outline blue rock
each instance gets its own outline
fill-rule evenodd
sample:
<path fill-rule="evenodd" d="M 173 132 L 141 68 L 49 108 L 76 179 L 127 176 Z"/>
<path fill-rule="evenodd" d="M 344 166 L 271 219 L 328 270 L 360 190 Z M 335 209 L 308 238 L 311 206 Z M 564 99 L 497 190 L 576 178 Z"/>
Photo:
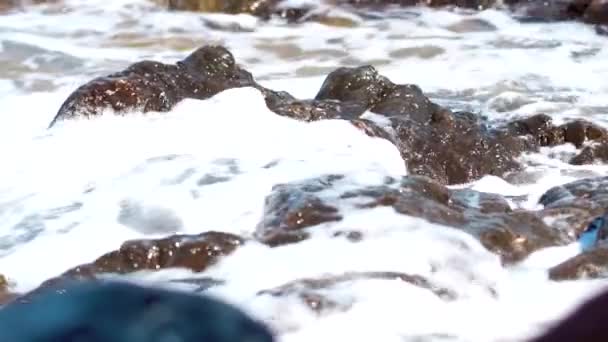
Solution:
<path fill-rule="evenodd" d="M 214 299 L 197 295 L 116 282 L 80 282 L 61 287 L 66 291 L 47 290 L 37 296 L 29 303 L 12 303 L 0 309 L 0 341 L 11 342 L 273 342 L 273 336 L 267 328 L 234 307 Z"/>

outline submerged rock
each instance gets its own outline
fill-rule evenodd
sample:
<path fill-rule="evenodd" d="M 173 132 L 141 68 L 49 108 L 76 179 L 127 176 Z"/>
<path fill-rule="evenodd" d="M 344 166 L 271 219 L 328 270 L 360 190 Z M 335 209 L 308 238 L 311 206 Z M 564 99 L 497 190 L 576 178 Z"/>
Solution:
<path fill-rule="evenodd" d="M 361 209 L 372 208 L 380 206 L 390 206 L 397 212 L 405 215 L 422 218 L 431 222 L 456 228 L 474 236 L 489 250 L 499 255 L 504 263 L 518 262 L 534 251 L 546 247 L 565 244 L 574 241 L 576 237 L 568 232 L 553 228 L 555 224 L 562 224 L 558 217 L 551 225 L 546 224 L 538 213 L 511 209 L 507 201 L 499 195 L 483 193 L 468 189 L 451 190 L 428 177 L 412 175 L 398 179 L 387 179 L 385 184 L 374 186 L 363 186 L 358 189 L 346 191 L 340 194 L 335 188 L 344 177 L 333 175 L 279 186 L 268 196 L 265 215 L 256 232 L 258 240 L 274 246 L 303 240 L 309 236 L 305 228 L 323 223 L 341 220 L 337 207 L 350 206 Z M 357 240 L 365 237 L 359 235 Z"/>
<path fill-rule="evenodd" d="M 554 187 L 546 191 L 539 199 L 539 203 L 548 208 L 580 208 L 588 210 L 592 216 L 597 216 L 602 214 L 608 210 L 608 177 L 597 177 L 595 178 L 585 178 L 562 185 Z"/>
<path fill-rule="evenodd" d="M 168 111 L 180 101 L 186 98 L 205 99 L 227 89 L 255 85 L 252 75 L 236 65 L 234 58 L 230 51 L 220 46 L 205 46 L 198 49 L 183 60 L 171 65 L 153 61 L 144 61 L 133 64 L 123 71 L 95 79 L 75 90 L 62 105 L 50 126 L 61 120 L 79 117 L 88 117 L 101 114 L 105 109 L 112 109 L 118 113 L 123 113 L 130 110 L 140 110 L 144 112 L 155 111 L 164 112 Z"/>
<path fill-rule="evenodd" d="M 285 297 L 296 296 L 311 310 L 319 314 L 329 311 L 344 311 L 348 309 L 352 303 L 346 302 L 331 298 L 326 292 L 333 287 L 345 284 L 371 280 L 388 280 L 392 281 L 396 280 L 428 290 L 440 298 L 447 301 L 455 300 L 457 297 L 456 293 L 449 289 L 434 284 L 424 277 L 417 275 L 413 275 L 397 272 L 349 272 L 343 274 L 326 276 L 319 278 L 309 278 L 299 279 L 274 288 L 258 292 L 258 296 L 267 295 L 275 297 Z"/>
<path fill-rule="evenodd" d="M 101 273 L 114 273 L 123 274 L 143 270 L 157 270 L 169 268 L 185 268 L 197 272 L 201 272 L 214 263 L 219 258 L 231 253 L 245 242 L 242 238 L 233 234 L 218 232 L 207 232 L 196 235 L 175 235 L 165 238 L 153 240 L 133 240 L 124 242 L 119 249 L 108 253 L 100 257 L 92 263 L 76 267 L 66 272 L 63 276 L 77 276 Z"/>
<path fill-rule="evenodd" d="M 244 239 L 233 234 L 218 232 L 206 232 L 196 235 L 175 235 L 160 239 L 148 240 L 133 240 L 124 242 L 118 250 L 107 253 L 90 263 L 75 267 L 54 278 L 45 281 L 37 288 L 18 298 L 18 302 L 29 302 L 50 287 L 58 288 L 58 284 L 62 284 L 67 280 L 81 281 L 86 280 L 99 280 L 98 275 L 106 273 L 125 274 L 145 270 L 153 271 L 170 268 L 184 268 L 196 272 L 201 272 L 214 263 L 220 258 L 231 253 L 238 247 L 244 243 Z"/>
<path fill-rule="evenodd" d="M 0 341 L 35 342 L 73 341 L 151 342 L 155 341 L 210 342 L 272 342 L 274 338 L 268 328 L 248 316 L 237 308 L 215 299 L 190 294 L 115 282 L 93 283 L 86 282 L 77 284 L 69 284 L 62 286 L 65 290 L 61 293 L 49 289 L 41 294 L 35 301 L 25 304 L 14 302 L 0 309 Z M 222 324 L 216 324 L 219 318 Z"/>
<path fill-rule="evenodd" d="M 338 221 L 342 219 L 338 209 L 327 204 L 317 195 L 343 176 L 329 176 L 324 178 L 298 183 L 279 184 L 274 186 L 270 195 L 266 196 L 263 218 L 256 228 L 255 237 L 263 243 L 274 246 L 301 241 L 308 238 L 308 233 L 302 229 L 326 222 Z"/>
<path fill-rule="evenodd" d="M 604 278 L 608 277 L 608 249 L 604 247 L 599 247 L 585 252 L 549 269 L 549 278 L 557 281 L 568 280 L 587 279 Z"/>

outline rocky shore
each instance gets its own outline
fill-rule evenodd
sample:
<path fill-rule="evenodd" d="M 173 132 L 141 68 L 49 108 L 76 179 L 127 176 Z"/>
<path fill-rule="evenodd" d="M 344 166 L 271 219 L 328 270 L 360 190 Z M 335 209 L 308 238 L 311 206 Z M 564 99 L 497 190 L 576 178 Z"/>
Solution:
<path fill-rule="evenodd" d="M 71 298 L 74 283 L 105 286 L 108 274 L 124 280 L 140 271 L 153 272 L 179 268 L 193 273 L 194 277 L 175 281 L 195 285 L 199 293 L 223 284 L 227 280 L 208 275 L 209 269 L 248 244 L 256 244 L 270 250 L 309 241 L 313 234 L 345 219 L 344 208 L 367 210 L 382 208 L 466 233 L 497 257 L 505 268 L 515 268 L 538 250 L 574 244 L 593 218 L 608 212 L 608 176 L 595 176 L 577 180 L 548 190 L 537 200 L 538 209 L 524 209 L 517 204 L 520 198 L 473 190 L 460 186 L 488 176 L 523 182 L 529 177 L 522 157 L 548 147 L 571 146 L 576 152 L 565 161 L 571 166 L 608 163 L 608 130 L 586 119 L 554 120 L 550 114 L 520 115 L 499 121 L 437 103 L 417 84 L 395 82 L 371 65 L 339 67 L 328 73 L 313 98 L 299 98 L 286 91 L 262 86 L 254 74 L 243 67 L 227 47 L 219 45 L 204 45 L 173 64 L 145 59 L 108 75 L 95 78 L 77 88 L 66 98 L 47 128 L 51 131 L 66 121 L 93 119 L 109 110 L 117 115 L 131 115 L 136 112 L 151 116 L 165 116 L 184 99 L 207 100 L 221 93 L 236 88 L 255 88 L 269 110 L 278 116 L 301 122 L 336 120 L 345 121 L 368 136 L 387 141 L 398 150 L 408 175 L 400 177 L 386 177 L 382 185 L 345 187 L 350 180 L 346 174 L 334 173 L 274 185 L 265 196 L 262 215 L 249 236 L 205 229 L 196 234 L 172 234 L 158 238 L 129 240 L 83 264 L 77 264 L 25 293 L 16 293 L 9 274 L 0 275 L 0 305 L 11 310 L 42 305 L 49 296 L 67 294 L 64 298 Z M 351 310 L 352 302 L 337 300 L 328 292 L 341 286 L 376 281 L 395 281 L 403 286 L 412 286 L 444 303 L 460 299 L 460 291 L 428 276 L 407 271 L 377 270 L 334 273 L 294 280 L 258 291 L 256 298 L 295 298 L 315 315 Z M 594 26 L 600 35 L 608 32 L 608 0 L 525 1 L 457 0 L 420 1 L 332 0 L 330 4 L 358 14 L 363 9 L 382 9 L 388 6 L 459 7 L 466 10 L 503 9 L 522 22 L 580 21 Z M 153 0 L 157 5 L 170 10 L 251 14 L 264 20 L 279 17 L 292 23 L 315 21 L 330 25 L 350 25 L 354 23 L 309 7 L 287 7 L 278 0 L 234 0 L 228 1 L 180 0 Z M 545 274 L 551 282 L 606 278 L 608 274 L 608 247 L 598 246 L 553 266 Z M 330 231 L 332 239 L 341 239 L 354 246 L 369 238 L 364 230 Z M 46 2 L 11 1 L 0 5 L 0 12 Z M 268 342 L 272 340 L 263 326 L 250 325 L 259 335 L 251 341 Z M 492 298 L 501 296 L 493 284 L 483 284 L 485 292 Z M 68 332 L 78 337 L 90 337 L 83 331 Z M 164 292 L 153 294 L 153 299 L 169 295 Z M 213 341 L 233 342 L 218 338 Z M 150 300 L 143 298 L 144 307 Z"/>

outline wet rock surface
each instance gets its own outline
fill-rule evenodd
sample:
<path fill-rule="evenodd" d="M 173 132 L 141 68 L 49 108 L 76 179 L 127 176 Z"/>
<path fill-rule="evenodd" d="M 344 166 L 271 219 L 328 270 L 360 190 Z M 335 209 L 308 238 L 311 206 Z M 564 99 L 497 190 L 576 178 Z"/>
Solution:
<path fill-rule="evenodd" d="M 549 275 L 550 279 L 558 281 L 568 280 L 587 279 L 606 278 L 608 275 L 608 248 L 604 247 L 600 247 L 589 251 L 585 252 L 570 259 L 560 264 L 553 267 L 549 270 Z"/>
<path fill-rule="evenodd" d="M 221 257 L 228 255 L 245 242 L 243 238 L 232 234 L 217 232 L 206 232 L 196 235 L 175 235 L 160 239 L 152 240 L 132 240 L 124 242 L 118 250 L 107 253 L 90 263 L 75 267 L 54 278 L 45 281 L 37 288 L 18 298 L 18 302 L 29 302 L 48 288 L 52 287 L 61 290 L 62 285 L 74 281 L 99 281 L 99 275 L 106 273 L 119 274 L 126 274 L 143 270 L 154 271 L 170 268 L 184 268 L 196 272 L 201 272 L 214 263 Z M 201 286 L 213 286 L 209 282 L 205 281 Z"/>
<path fill-rule="evenodd" d="M 337 176 L 329 176 L 324 178 L 312 179 L 298 183 L 280 186 L 279 190 L 268 197 L 265 215 L 258 227 L 258 239 L 267 244 L 274 246 L 304 240 L 310 236 L 304 228 L 324 223 L 339 221 L 341 217 L 337 208 L 327 206 L 323 201 L 337 205 L 353 206 L 360 209 L 390 206 L 397 212 L 402 214 L 425 219 L 431 222 L 448 226 L 464 231 L 476 237 L 489 250 L 499 255 L 504 263 L 512 263 L 520 261 L 532 252 L 541 248 L 565 244 L 574 241 L 576 235 L 566 230 L 555 229 L 556 225 L 565 225 L 559 217 L 550 225 L 546 224 L 539 213 L 520 210 L 512 210 L 506 200 L 500 196 L 466 189 L 451 190 L 427 177 L 421 176 L 408 176 L 401 179 L 387 179 L 385 184 L 376 186 L 368 186 L 339 193 L 327 191 L 338 185 L 341 178 Z"/>
<path fill-rule="evenodd" d="M 0 341 L 40 342 L 63 341 L 91 341 L 144 342 L 165 340 L 231 342 L 240 341 L 263 342 L 271 342 L 275 339 L 267 327 L 253 319 L 237 308 L 218 300 L 197 295 L 124 283 L 112 282 L 95 283 L 83 282 L 67 285 L 62 293 L 52 289 L 42 292 L 36 300 L 26 304 L 15 302 L 0 309 Z M 216 321 L 220 316 L 222 324 L 210 323 Z M 15 327 L 27 327 L 27 329 L 15 329 Z"/>
<path fill-rule="evenodd" d="M 223 47 L 205 45 L 174 66 L 147 61 L 137 63 L 122 72 L 94 80 L 77 89 L 63 104 L 51 126 L 59 120 L 80 116 L 89 116 L 101 113 L 104 108 L 112 108 L 119 113 L 135 109 L 146 111 L 167 111 L 184 98 L 206 99 L 223 90 L 236 87 L 254 87 L 261 92 L 269 109 L 279 115 L 302 121 L 341 119 L 349 121 L 369 135 L 389 140 L 398 148 L 411 174 L 427 176 L 443 184 L 460 184 L 476 180 L 485 175 L 501 175 L 522 169 L 517 157 L 524 152 L 537 151 L 539 147 L 570 143 L 583 150 L 582 154 L 573 158 L 572 163 L 579 164 L 608 159 L 606 130 L 583 120 L 576 120 L 556 127 L 547 115 L 538 115 L 513 121 L 501 126 L 492 124 L 479 115 L 467 112 L 454 112 L 431 101 L 418 86 L 411 84 L 395 84 L 370 65 L 355 67 L 341 67 L 329 73 L 313 99 L 299 99 L 284 91 L 271 90 L 257 84 L 250 73 L 238 67 L 231 53 Z M 360 117 L 368 112 L 378 115 L 383 119 L 383 124 Z M 590 141 L 599 144 L 586 146 Z"/>
<path fill-rule="evenodd" d="M 334 222 L 342 219 L 338 209 L 326 203 L 319 197 L 319 193 L 331 186 L 336 181 L 343 177 L 331 175 L 324 178 L 298 183 L 279 184 L 274 186 L 271 193 L 266 197 L 263 218 L 256 228 L 255 237 L 262 242 L 272 246 L 301 241 L 309 237 L 308 233 L 303 229 L 305 228 L 327 222 Z"/>
<path fill-rule="evenodd" d="M 201 272 L 214 263 L 219 258 L 229 254 L 245 242 L 242 238 L 232 234 L 217 232 L 208 232 L 196 235 L 175 235 L 155 240 L 133 240 L 124 242 L 118 250 L 107 253 L 90 264 L 79 266 L 66 272 L 64 276 L 85 276 L 101 273 L 114 273 L 123 274 L 143 270 L 158 270 L 168 268 L 185 268 L 197 272 Z"/>
<path fill-rule="evenodd" d="M 435 295 L 440 298 L 447 301 L 455 300 L 458 296 L 452 290 L 442 287 L 433 283 L 424 277 L 417 275 L 413 275 L 396 272 L 350 272 L 338 275 L 334 275 L 317 278 L 309 278 L 299 279 L 274 288 L 258 292 L 258 296 L 267 295 L 274 297 L 283 297 L 296 296 L 311 310 L 319 314 L 329 311 L 344 311 L 348 309 L 352 303 L 333 299 L 325 292 L 335 286 L 369 280 L 382 280 L 399 281 L 428 290 Z"/>
<path fill-rule="evenodd" d="M 119 114 L 129 110 L 140 110 L 144 112 L 156 111 L 163 112 L 169 111 L 176 104 L 185 98 L 206 99 L 224 90 L 237 87 L 252 86 L 254 82 L 251 74 L 237 66 L 232 53 L 223 47 L 217 46 L 205 46 L 196 50 L 183 60 L 178 62 L 174 66 L 153 61 L 143 61 L 133 64 L 123 71 L 95 79 L 75 90 L 62 105 L 50 126 L 61 120 L 79 117 L 88 117 L 101 114 L 104 109 L 112 109 Z"/>

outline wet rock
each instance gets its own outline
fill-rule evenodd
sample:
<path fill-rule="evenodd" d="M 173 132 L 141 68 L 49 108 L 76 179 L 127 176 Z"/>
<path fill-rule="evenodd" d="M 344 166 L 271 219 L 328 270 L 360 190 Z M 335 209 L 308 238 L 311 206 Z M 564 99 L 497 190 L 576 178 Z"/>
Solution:
<path fill-rule="evenodd" d="M 607 36 L 608 36 L 608 25 L 596 25 L 595 30 L 598 35 Z"/>
<path fill-rule="evenodd" d="M 543 222 L 535 213 L 518 210 L 512 211 L 505 199 L 497 195 L 482 193 L 471 190 L 450 190 L 449 199 L 444 200 L 440 197 L 431 198 L 420 192 L 412 191 L 410 186 L 410 190 L 386 191 L 397 199 L 389 201 L 384 200 L 382 205 L 392 205 L 397 212 L 426 219 L 432 222 L 447 225 L 464 231 L 478 238 L 482 245 L 491 251 L 501 256 L 504 263 L 513 263 L 523 259 L 532 252 L 538 249 L 550 246 L 559 245 L 572 241 L 567 235 L 554 230 Z M 420 178 L 407 177 L 402 183 L 421 181 Z M 429 201 L 422 200 L 426 197 Z"/>
<path fill-rule="evenodd" d="M 533 137 L 536 143 L 541 146 L 552 146 L 560 144 L 564 142 L 564 131 L 556 127 L 552 123 L 552 119 L 547 115 L 543 114 L 533 115 L 533 116 L 511 122 L 508 126 L 510 132 L 516 135 L 528 135 Z"/>
<path fill-rule="evenodd" d="M 481 32 L 487 32 L 496 31 L 497 27 L 491 23 L 482 19 L 474 18 L 472 19 L 465 19 L 458 22 L 450 25 L 445 28 L 451 31 L 458 33 Z"/>
<path fill-rule="evenodd" d="M 168 268 L 185 268 L 197 272 L 203 271 L 221 257 L 231 253 L 244 242 L 242 238 L 232 234 L 217 232 L 207 232 L 196 235 L 175 235 L 155 240 L 133 240 L 123 243 L 118 250 L 107 253 L 91 263 L 73 268 L 62 275 L 76 277 L 92 275 L 100 273 L 114 273 L 123 274 L 143 270 L 158 270 Z"/>
<path fill-rule="evenodd" d="M 276 246 L 300 241 L 308 238 L 308 233 L 302 229 L 327 222 L 341 221 L 342 217 L 338 209 L 325 203 L 319 195 L 322 191 L 330 187 L 332 183 L 342 178 L 342 176 L 332 175 L 326 177 L 295 183 L 280 184 L 273 186 L 271 193 L 266 197 L 265 202 L 263 218 L 256 228 L 255 237 L 260 241 L 271 246 Z"/>
<path fill-rule="evenodd" d="M 531 339 L 530 342 L 560 342 L 579 341 L 600 342 L 608 340 L 608 331 L 606 328 L 605 323 L 608 318 L 606 314 L 606 308 L 608 305 L 608 291 L 605 290 L 586 300 L 565 317 L 556 322 L 544 332 Z"/>
<path fill-rule="evenodd" d="M 54 278 L 45 281 L 35 289 L 18 298 L 19 302 L 27 303 L 36 298 L 48 288 L 53 287 L 61 289 L 62 284 L 71 281 L 100 281 L 99 275 L 104 273 L 125 274 L 145 270 L 154 271 L 169 268 L 185 268 L 195 272 L 201 272 L 214 263 L 220 258 L 229 254 L 246 241 L 242 238 L 232 234 L 211 231 L 195 235 L 174 235 L 164 238 L 151 240 L 132 240 L 124 242 L 118 250 L 107 253 L 90 263 L 75 267 Z"/>
<path fill-rule="evenodd" d="M 571 20 L 580 19 L 592 0 L 550 0 L 546 1 L 526 0 L 509 0 L 504 2 L 512 7 L 512 8 L 522 21 L 545 22 Z"/>
<path fill-rule="evenodd" d="M 333 0 L 335 2 L 342 5 L 346 4 L 357 7 L 380 7 L 392 5 L 408 6 L 425 5 L 433 7 L 455 6 L 464 8 L 477 9 L 484 9 L 493 6 L 496 2 L 496 0 Z"/>
<path fill-rule="evenodd" d="M 549 278 L 557 281 L 566 280 L 589 279 L 604 278 L 608 276 L 608 249 L 604 247 L 600 247 L 580 254 L 556 266 L 552 267 L 549 271 Z"/>
<path fill-rule="evenodd" d="M 391 90 L 395 86 L 386 77 L 379 75 L 377 71 L 374 67 L 368 65 L 354 68 L 344 67 L 339 68 L 328 74 L 314 100 L 335 100 L 343 102 L 352 102 L 361 104 L 364 108 L 369 108 L 378 102 L 385 92 Z"/>
<path fill-rule="evenodd" d="M 396 280 L 428 290 L 440 298 L 447 301 L 455 300 L 458 296 L 451 290 L 434 284 L 427 279 L 421 276 L 395 272 L 349 272 L 344 274 L 327 276 L 320 278 L 306 278 L 296 280 L 275 288 L 258 292 L 258 296 L 265 295 L 269 295 L 275 297 L 281 297 L 296 296 L 307 306 L 313 311 L 319 314 L 328 311 L 346 311 L 352 303 L 333 299 L 324 293 L 333 287 L 347 283 L 351 283 L 369 280 L 388 280 L 392 281 Z"/>
<path fill-rule="evenodd" d="M 554 187 L 545 192 L 538 201 L 546 208 L 581 208 L 589 211 L 592 216 L 597 216 L 602 214 L 608 210 L 608 177 L 595 177 L 582 179 L 559 186 Z"/>
<path fill-rule="evenodd" d="M 527 141 L 503 132 L 489 128 L 475 115 L 471 113 L 452 113 L 446 110 L 440 110 L 433 114 L 428 122 L 421 123 L 405 117 L 393 118 L 393 128 L 398 141 L 398 147 L 410 173 L 428 176 L 444 184 L 462 184 L 478 179 L 485 175 L 492 175 L 501 176 L 507 172 L 519 170 L 522 166 L 514 159 L 523 152 L 533 149 L 532 145 Z"/>
<path fill-rule="evenodd" d="M 591 2 L 585 11 L 584 16 L 584 21 L 589 23 L 598 24 L 608 24 L 608 0 L 592 0 Z"/>
<path fill-rule="evenodd" d="M 591 211 L 583 208 L 557 207 L 559 208 L 546 208 L 538 211 L 538 214 L 545 224 L 567 236 L 572 240 L 578 239 L 580 235 L 585 229 L 594 216 Z"/>
<path fill-rule="evenodd" d="M 328 119 L 355 119 L 364 113 L 368 109 L 363 104 L 353 101 L 347 102 L 343 102 L 335 100 L 301 100 L 297 99 L 287 92 L 262 89 L 267 107 L 276 114 L 307 122 Z"/>
<path fill-rule="evenodd" d="M 61 120 L 79 117 L 88 117 L 101 114 L 105 109 L 112 109 L 119 114 L 131 110 L 167 112 L 177 103 L 185 98 L 206 99 L 226 89 L 255 85 L 252 75 L 236 65 L 234 58 L 230 51 L 220 46 L 205 46 L 196 50 L 183 60 L 178 62 L 174 65 L 165 64 L 153 61 L 144 61 L 133 64 L 123 71 L 103 77 L 97 78 L 75 90 L 62 105 L 50 126 Z"/>
<path fill-rule="evenodd" d="M 232 14 L 247 13 L 260 16 L 268 16 L 279 1 L 277 0 L 227 0 L 223 1 L 209 0 L 165 0 L 168 9 L 175 10 L 190 11 L 213 12 L 218 12 Z"/>
<path fill-rule="evenodd" d="M 584 147 L 581 152 L 572 158 L 569 162 L 570 164 L 577 165 L 591 164 L 597 162 L 608 162 L 608 140 L 604 140 L 589 146 Z"/>
<path fill-rule="evenodd" d="M 63 286 L 64 291 L 58 292 L 51 288 L 43 292 L 36 300 L 26 304 L 14 302 L 0 310 L 0 340 L 26 342 L 77 341 L 147 342 L 154 341 L 198 341 L 231 342 L 247 341 L 254 342 L 273 342 L 273 336 L 268 328 L 248 316 L 237 308 L 213 298 L 125 283 L 111 282 L 95 283 L 85 282 Z M 214 324 L 219 316 L 223 324 Z M 15 329 L 15 327 L 27 327 L 27 329 Z"/>
<path fill-rule="evenodd" d="M 504 213 L 511 212 L 511 207 L 505 198 L 500 195 L 496 194 L 475 191 L 468 189 L 457 189 L 450 191 L 450 205 L 455 208 L 465 211 L 466 210 L 476 210 L 482 213 Z"/>

